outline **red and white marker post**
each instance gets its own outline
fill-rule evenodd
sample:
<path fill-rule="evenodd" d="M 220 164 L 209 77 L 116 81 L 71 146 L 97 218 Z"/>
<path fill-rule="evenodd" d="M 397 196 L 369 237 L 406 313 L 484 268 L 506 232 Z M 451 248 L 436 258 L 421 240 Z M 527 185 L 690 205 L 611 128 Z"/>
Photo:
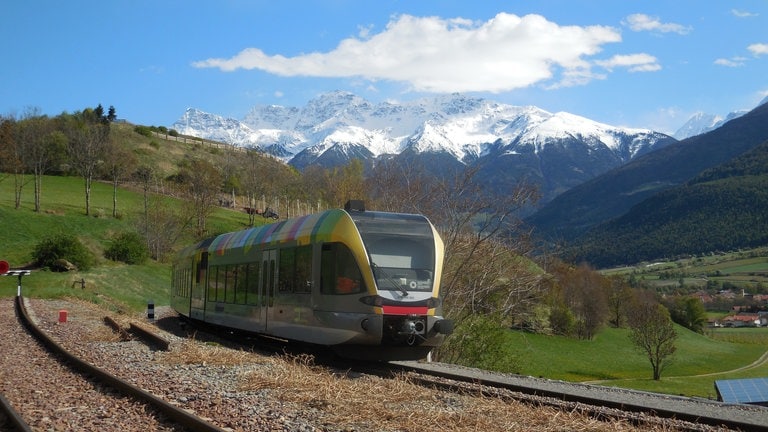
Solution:
<path fill-rule="evenodd" d="M 10 270 L 10 267 L 7 261 L 0 260 L 0 276 L 18 276 L 17 296 L 21 297 L 21 289 L 22 283 L 21 285 L 22 276 L 29 275 L 31 272 L 28 270 Z"/>

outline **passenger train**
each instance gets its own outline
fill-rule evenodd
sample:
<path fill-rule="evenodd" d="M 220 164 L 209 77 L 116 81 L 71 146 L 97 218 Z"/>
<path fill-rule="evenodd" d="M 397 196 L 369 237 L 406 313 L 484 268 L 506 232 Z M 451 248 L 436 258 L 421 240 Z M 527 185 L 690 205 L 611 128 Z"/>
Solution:
<path fill-rule="evenodd" d="M 370 360 L 411 360 L 424 358 L 452 332 L 453 322 L 442 317 L 440 289 L 444 250 L 443 243 L 433 225 L 422 215 L 367 211 L 361 202 L 350 202 L 343 209 L 336 209 L 208 238 L 179 252 L 172 264 L 171 306 L 185 318 L 282 339 L 327 346 L 343 357 Z"/>

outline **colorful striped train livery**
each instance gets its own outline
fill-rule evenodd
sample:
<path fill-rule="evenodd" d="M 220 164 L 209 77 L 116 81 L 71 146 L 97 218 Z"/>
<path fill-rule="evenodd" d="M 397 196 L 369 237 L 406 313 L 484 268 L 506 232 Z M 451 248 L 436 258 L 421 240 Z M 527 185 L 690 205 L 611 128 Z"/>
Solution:
<path fill-rule="evenodd" d="M 452 322 L 441 317 L 440 285 L 444 250 L 442 241 L 432 224 L 422 215 L 355 210 L 348 206 L 344 210 L 336 209 L 213 237 L 182 250 L 174 260 L 172 274 L 171 306 L 184 318 L 288 340 L 298 341 L 330 347 L 340 356 L 370 360 L 410 360 L 423 358 L 452 332 Z"/>

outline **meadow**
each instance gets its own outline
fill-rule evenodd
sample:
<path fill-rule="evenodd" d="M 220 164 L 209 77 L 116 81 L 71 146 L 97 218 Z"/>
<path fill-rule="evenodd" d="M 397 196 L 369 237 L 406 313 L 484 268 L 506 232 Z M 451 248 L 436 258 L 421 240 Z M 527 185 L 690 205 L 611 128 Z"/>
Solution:
<path fill-rule="evenodd" d="M 71 296 L 106 305 L 112 309 L 127 312 L 143 311 L 150 299 L 158 305 L 169 304 L 170 264 L 150 260 L 140 265 L 129 265 L 108 260 L 103 255 L 115 234 L 138 229 L 143 205 L 143 194 L 119 188 L 117 198 L 118 218 L 112 218 L 112 185 L 94 182 L 91 197 L 91 216 L 85 216 L 85 197 L 83 179 L 76 177 L 45 176 L 42 183 L 41 213 L 34 213 L 32 182 L 23 187 L 21 207 L 14 209 L 13 178 L 8 175 L 0 184 L 0 259 L 9 262 L 12 268 L 24 266 L 32 261 L 32 252 L 35 245 L 45 238 L 60 233 L 74 234 L 97 258 L 97 265 L 87 271 L 60 273 L 34 269 L 31 275 L 22 278 L 23 295 L 44 298 Z M 212 234 L 244 228 L 249 218 L 245 213 L 219 207 L 210 218 L 208 226 Z M 16 295 L 17 278 L 0 277 L 0 296 Z M 177 200 L 166 198 L 171 205 L 179 205 Z M 184 240 L 191 243 L 192 239 Z"/>
<path fill-rule="evenodd" d="M 768 350 L 768 328 L 717 329 L 708 331 L 707 335 L 698 334 L 680 326 L 675 326 L 678 334 L 677 349 L 659 381 L 653 381 L 649 360 L 630 343 L 628 329 L 604 328 L 593 340 L 581 340 L 559 336 L 552 336 L 515 331 L 509 333 L 507 342 L 515 347 L 519 368 L 516 372 L 523 375 L 636 389 L 671 394 L 716 399 L 714 380 L 761 377 L 768 376 L 768 360 L 762 357 Z"/>
<path fill-rule="evenodd" d="M 43 179 L 42 210 L 39 214 L 33 211 L 31 182 L 25 186 L 20 209 L 14 209 L 13 177 L 0 175 L 0 260 L 8 261 L 14 268 L 30 263 L 33 246 L 44 238 L 57 233 L 73 233 L 100 259 L 91 270 L 65 273 L 36 270 L 22 279 L 23 296 L 42 298 L 76 297 L 102 305 L 113 311 L 135 315 L 144 314 L 149 300 L 159 306 L 169 304 L 170 267 L 168 263 L 149 261 L 141 265 L 128 265 L 107 260 L 102 256 L 113 236 L 136 227 L 143 207 L 143 194 L 124 189 L 118 190 L 118 218 L 112 218 L 112 185 L 100 183 L 93 184 L 92 216 L 84 216 L 85 201 L 83 183 L 81 178 L 47 176 Z M 679 339 L 673 361 L 663 373 L 661 381 L 652 381 L 649 361 L 631 345 L 626 329 L 605 328 L 594 339 L 587 341 L 513 331 L 509 331 L 507 342 L 513 349 L 519 374 L 631 388 L 681 395 L 714 398 L 714 379 L 768 376 L 768 365 L 764 362 L 750 368 L 768 349 L 768 329 L 718 329 L 701 336 L 678 326 Z M 211 233 L 227 232 L 245 227 L 249 219 L 244 212 L 220 208 L 208 219 Z M 0 277 L 0 297 L 16 295 L 16 277 Z M 166 198 L 171 205 L 180 205 L 171 198 Z M 755 271 L 751 266 L 746 271 Z"/>

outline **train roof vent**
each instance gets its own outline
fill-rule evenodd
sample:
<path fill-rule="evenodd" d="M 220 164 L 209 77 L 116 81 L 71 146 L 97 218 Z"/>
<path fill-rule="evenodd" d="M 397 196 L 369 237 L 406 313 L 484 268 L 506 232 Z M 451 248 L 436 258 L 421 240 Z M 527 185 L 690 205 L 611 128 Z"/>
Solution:
<path fill-rule="evenodd" d="M 365 204 L 363 200 L 348 200 L 345 204 L 344 209 L 348 212 L 354 211 L 363 212 L 365 211 Z"/>

